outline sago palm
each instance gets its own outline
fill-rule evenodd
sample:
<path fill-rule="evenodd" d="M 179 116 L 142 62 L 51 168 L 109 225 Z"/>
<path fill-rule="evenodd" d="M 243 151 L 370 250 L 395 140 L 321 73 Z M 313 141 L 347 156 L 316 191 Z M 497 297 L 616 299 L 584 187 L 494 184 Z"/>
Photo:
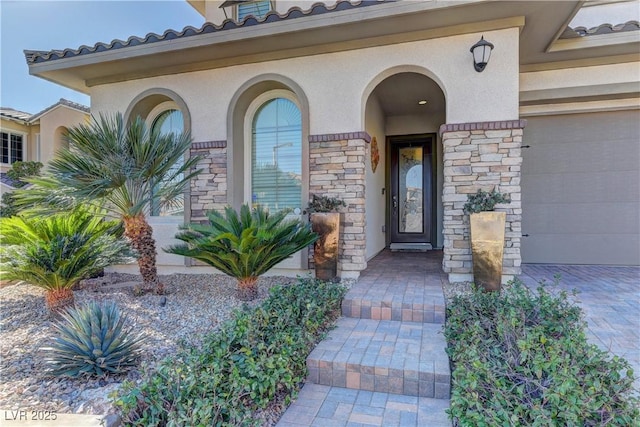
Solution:
<path fill-rule="evenodd" d="M 45 302 L 53 313 L 72 304 L 74 300 L 72 287 L 82 279 L 93 275 L 112 263 L 128 261 L 132 258 L 128 243 L 121 236 L 122 232 L 120 223 L 116 221 L 106 221 L 94 211 L 78 209 L 72 212 L 53 215 L 41 218 L 16 216 L 4 219 L 0 222 L 1 261 L 0 268 L 3 279 L 22 280 L 45 290 Z"/>
<path fill-rule="evenodd" d="M 272 214 L 260 206 L 252 210 L 246 204 L 242 206 L 239 215 L 232 207 L 226 207 L 224 215 L 215 211 L 208 212 L 209 224 L 193 224 L 183 227 L 184 231 L 177 234 L 176 238 L 186 243 L 165 248 L 165 252 L 181 255 L 199 260 L 238 280 L 238 297 L 242 300 L 251 300 L 256 298 L 258 277 L 282 261 L 315 241 L 318 237 L 307 225 L 298 220 L 286 220 L 287 210 Z"/>
<path fill-rule="evenodd" d="M 124 224 L 124 233 L 138 253 L 138 264 L 145 291 L 155 289 L 162 294 L 163 288 L 157 277 L 155 241 L 147 217 L 151 206 L 170 206 L 176 202 L 190 182 L 200 171 L 194 168 L 200 157 L 196 156 L 184 159 L 185 154 L 190 147 L 191 139 L 189 133 L 173 134 L 163 134 L 157 129 L 151 130 L 140 117 L 127 124 L 120 113 L 113 116 L 100 115 L 89 124 L 71 128 L 68 133 L 69 148 L 58 151 L 49 164 L 44 177 L 30 180 L 34 187 L 20 194 L 23 204 L 33 203 L 54 205 L 60 208 L 67 208 L 77 202 L 96 204 L 108 210 L 110 214 L 122 220 Z"/>

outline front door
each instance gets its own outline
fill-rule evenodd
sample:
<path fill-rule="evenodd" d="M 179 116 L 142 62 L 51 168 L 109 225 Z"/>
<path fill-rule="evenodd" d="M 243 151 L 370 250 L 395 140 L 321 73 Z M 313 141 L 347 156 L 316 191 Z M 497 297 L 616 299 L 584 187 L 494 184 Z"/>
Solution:
<path fill-rule="evenodd" d="M 389 137 L 390 159 L 390 204 L 389 209 L 390 249 L 431 249 L 432 235 L 432 185 L 434 181 L 432 177 L 432 162 L 434 139 L 433 135 L 409 135 L 411 136 Z"/>

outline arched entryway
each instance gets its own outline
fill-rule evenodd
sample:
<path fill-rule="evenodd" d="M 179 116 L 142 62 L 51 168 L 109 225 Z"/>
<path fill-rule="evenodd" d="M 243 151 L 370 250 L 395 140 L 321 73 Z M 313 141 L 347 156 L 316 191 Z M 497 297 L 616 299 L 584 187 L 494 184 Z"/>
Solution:
<path fill-rule="evenodd" d="M 429 76 L 427 70 L 403 67 L 382 73 L 369 86 L 365 104 L 365 129 L 372 138 L 366 174 L 367 202 L 366 209 L 367 258 L 371 257 L 384 248 L 422 250 L 442 247 L 442 152 L 438 134 L 439 126 L 446 121 L 445 95 L 439 84 Z"/>
<path fill-rule="evenodd" d="M 54 153 L 55 153 L 64 148 L 69 148 L 69 143 L 67 139 L 68 128 L 64 126 L 59 126 L 54 133 Z"/>

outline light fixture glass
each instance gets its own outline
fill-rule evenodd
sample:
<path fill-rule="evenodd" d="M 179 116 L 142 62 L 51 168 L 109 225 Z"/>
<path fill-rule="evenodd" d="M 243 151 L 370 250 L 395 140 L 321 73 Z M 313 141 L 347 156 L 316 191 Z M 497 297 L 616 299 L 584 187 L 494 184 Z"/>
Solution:
<path fill-rule="evenodd" d="M 482 72 L 485 68 L 489 61 L 494 45 L 484 39 L 483 35 L 479 41 L 471 47 L 470 52 L 472 53 L 474 62 L 474 67 L 477 72 Z"/>
<path fill-rule="evenodd" d="M 419 100 L 418 103 L 419 105 L 423 105 L 427 104 L 427 101 L 425 100 Z"/>

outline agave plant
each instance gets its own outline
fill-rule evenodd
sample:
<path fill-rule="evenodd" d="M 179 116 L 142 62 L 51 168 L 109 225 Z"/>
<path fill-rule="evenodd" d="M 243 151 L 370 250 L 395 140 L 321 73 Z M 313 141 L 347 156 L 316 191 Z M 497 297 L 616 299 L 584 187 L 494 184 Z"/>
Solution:
<path fill-rule="evenodd" d="M 224 215 L 215 211 L 208 212 L 209 224 L 191 224 L 183 227 L 183 231 L 177 234 L 176 238 L 186 243 L 165 248 L 165 252 L 181 255 L 199 260 L 238 280 L 238 298 L 247 301 L 257 298 L 257 278 L 285 259 L 307 246 L 315 242 L 317 235 L 305 224 L 299 220 L 285 220 L 289 211 L 285 210 L 272 214 L 259 205 L 252 211 L 246 203 L 241 208 L 239 215 L 232 207 L 226 207 Z"/>
<path fill-rule="evenodd" d="M 53 327 L 57 335 L 51 347 L 42 348 L 46 356 L 44 360 L 51 373 L 55 375 L 75 377 L 86 375 L 104 376 L 110 374 L 123 373 L 129 368 L 137 364 L 142 351 L 141 345 L 144 339 L 143 335 L 134 333 L 133 325 L 127 325 L 127 316 L 122 314 L 115 303 L 109 302 L 102 304 L 93 302 L 85 305 L 67 310 L 61 314 L 61 319 L 54 323 Z"/>
<path fill-rule="evenodd" d="M 110 264 L 129 261 L 132 256 L 127 242 L 121 237 L 122 231 L 120 222 L 106 221 L 94 211 L 80 208 L 72 212 L 39 218 L 18 216 L 3 219 L 0 225 L 0 269 L 3 279 L 12 280 L 22 280 L 45 290 L 45 301 L 51 312 L 55 313 L 72 304 L 74 300 L 72 287 L 82 279 L 94 275 Z"/>

